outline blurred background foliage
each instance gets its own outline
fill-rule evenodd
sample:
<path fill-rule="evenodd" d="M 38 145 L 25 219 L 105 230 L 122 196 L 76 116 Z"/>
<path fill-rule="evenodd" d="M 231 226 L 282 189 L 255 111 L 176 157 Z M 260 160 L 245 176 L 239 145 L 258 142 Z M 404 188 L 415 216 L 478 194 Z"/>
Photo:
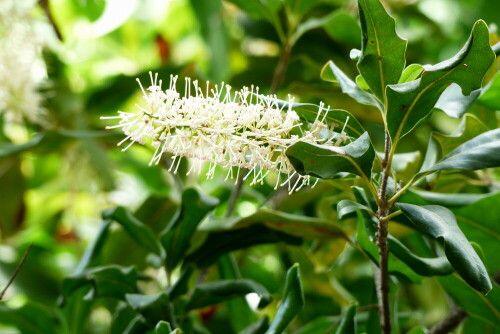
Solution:
<path fill-rule="evenodd" d="M 354 80 L 355 62 L 348 58 L 352 48 L 360 48 L 360 29 L 357 19 L 357 5 L 355 0 L 230 0 L 40 0 L 33 10 L 33 19 L 38 23 L 36 31 L 47 41 L 43 54 L 46 65 L 46 77 L 41 87 L 43 122 L 13 122 L 3 118 L 0 139 L 0 283 L 7 282 L 28 246 L 34 244 L 22 270 L 2 302 L 10 310 L 25 306 L 25 316 L 47 317 L 68 326 L 70 307 L 61 307 L 62 280 L 69 275 L 74 275 L 85 251 L 102 230 L 101 211 L 119 205 L 127 207 L 157 235 L 178 209 L 185 188 L 191 187 L 220 200 L 211 218 L 216 220 L 224 217 L 234 182 L 224 181 L 224 172 L 209 182 L 199 175 L 170 174 L 164 166 L 148 167 L 152 149 L 136 145 L 123 154 L 115 145 L 123 135 L 102 129 L 109 124 L 98 117 L 116 114 L 117 110 L 133 111 L 142 98 L 135 77 L 147 85 L 150 71 L 157 72 L 166 81 L 171 73 L 217 82 L 226 81 L 236 88 L 255 85 L 264 93 L 276 93 L 280 98 L 292 94 L 300 102 L 324 102 L 334 108 L 349 110 L 368 130 L 376 147 L 381 151 L 383 136 L 380 115 L 373 107 L 359 105 L 333 84 L 320 80 L 321 67 L 331 58 Z M 297 334 L 329 332 L 338 324 L 342 310 L 354 299 L 359 303 L 360 331 L 368 330 L 375 300 L 370 262 L 342 238 L 318 238 L 314 235 L 299 246 L 282 244 L 260 245 L 234 252 L 239 277 L 254 279 L 274 295 L 281 295 L 286 271 L 295 262 L 300 262 L 306 303 L 291 328 Z M 500 24 L 500 3 L 496 0 L 384 0 L 384 4 L 396 18 L 398 33 L 408 40 L 407 63 L 431 64 L 449 58 L 463 45 L 475 20 L 482 18 L 490 25 L 492 42 L 497 42 L 496 24 Z M 316 187 L 286 196 L 274 196 L 272 175 L 266 184 L 244 188 L 236 206 L 235 216 L 247 217 L 264 205 L 287 213 L 320 218 L 337 225 L 336 202 L 349 197 L 345 191 L 351 184 L 343 180 L 319 183 Z M 392 287 L 394 298 L 398 298 L 396 330 L 404 332 L 420 324 L 430 326 L 446 315 L 449 307 L 446 295 L 436 278 L 406 277 Z M 107 239 L 95 261 L 101 265 L 135 266 L 144 277 L 140 283 L 142 291 L 155 291 L 168 280 L 161 270 L 155 269 L 154 260 L 122 223 L 109 229 Z M 431 133 L 435 131 L 450 135 L 461 123 L 438 110 L 428 122 L 402 141 L 401 148 L 406 154 L 397 161 L 401 172 L 411 175 L 418 169 Z M 463 141 L 486 129 L 498 127 L 500 104 L 500 80 L 494 67 L 486 81 L 493 86 L 472 107 L 462 126 L 454 135 Z M 201 309 L 195 316 L 212 333 L 235 333 L 264 313 L 272 317 L 277 306 L 276 302 L 263 311 L 253 311 L 236 317 L 233 310 L 243 310 L 246 306 L 228 304 Z M 450 176 L 434 186 L 440 192 L 485 193 L 498 185 L 498 171 L 479 177 Z M 69 333 L 107 333 L 114 316 L 107 300 L 91 304 L 75 299 L 89 309 L 81 326 L 69 329 Z M 425 241 L 403 225 L 392 224 L 392 233 L 416 249 Z M 199 280 L 209 282 L 224 277 L 224 262 L 201 271 Z M 491 323 L 469 318 L 461 330 L 470 333 L 480 326 L 496 332 Z M 1 310 L 0 332 L 16 333 L 6 308 Z M 342 229 L 352 235 L 356 229 L 356 219 L 342 220 Z M 497 249 L 500 222 L 496 213 L 490 229 L 497 229 L 491 245 Z M 470 205 L 458 208 L 470 216 L 487 214 Z M 492 274 L 500 269 L 494 259 L 484 254 Z M 203 243 L 203 231 L 195 235 L 192 248 Z M 39 326 L 40 332 L 27 329 L 22 333 L 56 333 Z M 452 145 L 453 138 L 441 136 L 443 143 Z"/>

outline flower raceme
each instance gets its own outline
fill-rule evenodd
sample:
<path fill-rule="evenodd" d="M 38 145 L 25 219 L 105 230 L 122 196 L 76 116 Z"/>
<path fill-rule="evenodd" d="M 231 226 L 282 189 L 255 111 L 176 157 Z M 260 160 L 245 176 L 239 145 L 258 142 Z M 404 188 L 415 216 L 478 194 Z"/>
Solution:
<path fill-rule="evenodd" d="M 182 156 L 210 162 L 206 177 L 212 179 L 217 164 L 228 170 L 226 178 L 238 177 L 242 168 L 246 174 L 244 178 L 252 177 L 252 184 L 261 183 L 270 171 L 278 172 L 276 185 L 287 185 L 290 192 L 310 183 L 309 176 L 300 176 L 294 181 L 293 177 L 296 173 L 285 154 L 287 148 L 299 141 L 311 143 L 333 144 L 334 138 L 339 143 L 339 138 L 347 139 L 344 133 L 334 133 L 324 122 L 327 108 L 320 104 L 316 119 L 313 123 L 305 126 L 300 122 L 299 117 L 293 109 L 293 98 L 289 97 L 288 103 L 280 103 L 275 96 L 260 95 L 258 88 L 252 87 L 233 92 L 229 85 L 216 86 L 212 89 L 208 82 L 202 88 L 196 80 L 185 78 L 185 91 L 183 97 L 176 89 L 177 76 L 171 76 L 168 90 L 162 90 L 162 81 L 150 73 L 151 86 L 145 90 L 138 79 L 139 84 L 144 95 L 145 106 L 137 106 L 138 110 L 134 113 L 119 111 L 117 116 L 103 117 L 101 119 L 119 119 L 119 124 L 106 127 L 110 129 L 121 128 L 127 136 L 117 146 L 129 143 L 123 148 L 125 152 L 135 141 L 142 144 L 150 140 L 155 150 L 149 165 L 158 164 L 165 152 L 171 153 L 173 159 L 169 171 L 177 172 Z M 192 164 L 188 172 L 200 172 L 201 164 Z M 286 176 L 285 182 L 281 182 L 281 174 Z M 233 171 L 233 167 L 237 167 L 237 171 Z"/>

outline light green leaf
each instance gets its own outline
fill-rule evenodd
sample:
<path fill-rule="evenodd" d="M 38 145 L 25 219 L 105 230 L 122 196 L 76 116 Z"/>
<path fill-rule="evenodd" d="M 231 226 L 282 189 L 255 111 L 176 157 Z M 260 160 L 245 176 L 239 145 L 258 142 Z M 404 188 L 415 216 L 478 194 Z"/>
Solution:
<path fill-rule="evenodd" d="M 304 297 L 302 285 L 299 270 L 299 266 L 296 262 L 287 272 L 284 291 L 284 296 L 279 307 L 276 315 L 265 334 L 280 334 L 287 328 L 290 323 L 300 311 L 304 304 Z"/>
<path fill-rule="evenodd" d="M 361 36 L 361 30 L 356 17 L 346 9 L 340 8 L 333 12 L 329 15 L 329 19 L 324 26 L 324 28 L 328 34 L 332 39 L 349 45 L 359 47 L 359 36 Z"/>
<path fill-rule="evenodd" d="M 419 64 L 410 64 L 410 65 L 406 67 L 403 71 L 399 80 L 398 83 L 404 83 L 415 80 L 419 77 L 424 70 L 423 66 Z"/>
<path fill-rule="evenodd" d="M 155 328 L 155 334 L 170 334 L 172 331 L 172 329 L 169 323 L 163 320 L 159 322 L 158 323 Z"/>
<path fill-rule="evenodd" d="M 480 95 L 482 89 L 477 89 L 472 91 L 470 95 L 464 96 L 459 85 L 453 83 L 443 91 L 443 92 L 436 103 L 435 108 L 440 110 L 447 114 L 450 118 L 461 118 L 467 111 Z"/>
<path fill-rule="evenodd" d="M 477 21 L 468 41 L 461 51 L 452 58 L 438 64 L 426 67 L 419 79 L 406 83 L 388 86 L 386 94 L 388 102 L 387 117 L 387 127 L 392 139 L 396 141 L 408 133 L 428 116 L 444 90 L 452 83 L 458 84 L 462 89 L 463 95 L 469 95 L 475 90 L 481 88 L 482 79 L 492 63 L 495 56 L 489 44 L 489 32 L 485 21 Z"/>
<path fill-rule="evenodd" d="M 337 205 L 337 214 L 339 219 L 343 219 L 346 215 L 350 214 L 359 210 L 364 210 L 368 212 L 373 214 L 372 210 L 366 206 L 357 202 L 352 201 L 348 200 L 341 200 Z"/>
<path fill-rule="evenodd" d="M 386 86 L 398 83 L 405 65 L 405 56 L 407 41 L 403 39 L 396 33 L 394 19 L 387 12 L 379 0 L 358 0 L 360 20 L 362 31 L 362 55 L 357 64 L 359 71 L 370 87 L 372 91 L 380 100 L 385 101 L 385 93 Z"/>
<path fill-rule="evenodd" d="M 339 84 L 341 88 L 342 92 L 350 96 L 358 102 L 362 104 L 372 105 L 376 107 L 380 110 L 383 110 L 383 106 L 379 100 L 373 95 L 363 90 L 357 86 L 355 82 L 348 77 L 342 70 L 335 65 L 333 61 L 330 61 L 326 63 L 321 72 L 321 79 Z"/>
<path fill-rule="evenodd" d="M 296 171 L 302 175 L 309 175 L 323 179 L 329 179 L 334 178 L 341 172 L 350 173 L 370 178 L 375 152 L 372 146 L 367 131 L 363 135 L 351 143 L 343 147 L 312 144 L 301 142 L 296 143 L 287 149 L 286 154 Z"/>
<path fill-rule="evenodd" d="M 465 281 L 475 289 L 485 294 L 492 289 L 491 282 L 483 263 L 471 245 L 458 226 L 454 214 L 447 208 L 435 205 L 421 206 L 411 204 L 399 203 L 397 204 L 418 230 L 442 242 L 444 246 L 445 253 L 449 261 L 458 273 L 463 277 Z"/>

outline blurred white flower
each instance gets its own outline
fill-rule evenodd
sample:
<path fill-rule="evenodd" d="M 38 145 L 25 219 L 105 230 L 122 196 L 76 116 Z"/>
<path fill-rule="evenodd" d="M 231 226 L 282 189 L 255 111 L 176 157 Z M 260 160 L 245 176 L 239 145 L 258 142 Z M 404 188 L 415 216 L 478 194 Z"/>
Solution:
<path fill-rule="evenodd" d="M 118 145 L 127 144 L 123 151 L 127 150 L 135 142 L 144 144 L 149 138 L 156 150 L 149 164 L 158 164 L 164 152 L 170 152 L 173 156 L 170 170 L 176 173 L 182 157 L 194 158 L 210 162 L 206 178 L 212 178 L 217 164 L 228 170 L 226 178 L 238 178 L 241 168 L 245 169 L 245 178 L 252 177 L 252 184 L 261 183 L 270 171 L 278 172 L 277 185 L 288 185 L 290 191 L 297 190 L 310 181 L 308 176 L 301 176 L 291 184 L 292 177 L 296 174 L 285 153 L 286 149 L 298 141 L 331 144 L 336 135 L 330 138 L 329 131 L 322 131 L 328 127 L 319 119 L 326 116 L 322 103 L 319 108 L 318 117 L 314 123 L 306 126 L 299 122 L 299 117 L 292 107 L 294 100 L 290 97 L 287 105 L 279 103 L 275 96 L 264 96 L 259 94 L 258 89 L 252 86 L 232 93 L 230 85 L 215 86 L 212 90 L 208 82 L 202 89 L 196 81 L 186 78 L 184 96 L 180 95 L 176 88 L 177 76 L 171 76 L 168 90 L 162 90 L 162 81 L 150 73 L 152 85 L 146 90 L 140 84 L 144 95 L 145 107 L 137 106 L 139 110 L 135 113 L 119 111 L 117 116 L 103 117 L 101 119 L 118 119 L 120 123 L 106 128 L 121 128 L 127 136 Z M 188 174 L 200 168 L 201 164 L 192 164 Z M 285 182 L 281 182 L 281 174 L 286 176 Z M 236 172 L 230 167 L 238 167 Z"/>
<path fill-rule="evenodd" d="M 33 16 L 33 8 L 36 2 L 29 0 L 1 0 L 0 6 L 0 114 L 4 113 L 7 120 L 19 122 L 25 119 L 32 122 L 39 121 L 41 96 L 38 92 L 39 84 L 45 76 L 45 66 L 41 57 L 42 45 L 41 39 L 37 38 L 35 30 L 35 20 Z"/>

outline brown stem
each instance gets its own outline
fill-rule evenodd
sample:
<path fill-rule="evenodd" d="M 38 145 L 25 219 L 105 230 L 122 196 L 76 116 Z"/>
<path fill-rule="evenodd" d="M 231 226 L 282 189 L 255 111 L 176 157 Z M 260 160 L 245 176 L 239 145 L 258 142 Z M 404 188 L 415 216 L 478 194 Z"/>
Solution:
<path fill-rule="evenodd" d="M 10 278 L 7 284 L 1 292 L 0 295 L 0 301 L 2 300 L 6 292 L 10 286 L 14 281 L 23 266 L 26 259 L 30 252 L 32 247 L 32 243 L 31 242 L 24 254 L 11 277 Z"/>
<path fill-rule="evenodd" d="M 39 0 L 39 4 L 45 13 L 49 21 L 49 22 L 53 28 L 56 35 L 60 41 L 63 41 L 63 38 L 61 32 L 56 23 L 51 13 L 49 5 L 48 0 Z"/>
<path fill-rule="evenodd" d="M 282 51 L 276 68 L 274 73 L 273 80 L 271 86 L 270 93 L 275 94 L 281 85 L 287 68 L 291 52 L 292 46 L 287 42 L 283 45 L 283 49 Z"/>
<path fill-rule="evenodd" d="M 390 155 L 391 146 L 390 137 L 386 131 L 385 138 L 385 152 L 384 159 L 382 162 L 383 171 L 381 184 L 379 192 L 379 206 L 377 216 L 379 220 L 376 243 L 379 249 L 379 269 L 376 273 L 377 277 L 376 281 L 377 289 L 377 294 L 379 302 L 380 323 L 383 334 L 391 334 L 391 328 L 389 294 L 388 256 L 389 249 L 387 240 L 388 234 L 388 220 L 384 218 L 389 215 L 391 209 L 387 197 L 387 190 L 388 180 L 390 173 L 391 166 Z"/>
<path fill-rule="evenodd" d="M 243 184 L 244 182 L 243 178 L 245 173 L 240 173 L 236 182 L 236 184 L 232 191 L 231 196 L 229 200 L 227 209 L 226 213 L 226 217 L 230 217 L 234 211 L 237 199 L 238 199 L 241 193 Z"/>
<path fill-rule="evenodd" d="M 434 326 L 429 330 L 428 334 L 442 334 L 449 333 L 459 325 L 468 315 L 463 309 L 455 305 L 453 305 L 450 310 L 449 314 L 439 323 Z"/>

